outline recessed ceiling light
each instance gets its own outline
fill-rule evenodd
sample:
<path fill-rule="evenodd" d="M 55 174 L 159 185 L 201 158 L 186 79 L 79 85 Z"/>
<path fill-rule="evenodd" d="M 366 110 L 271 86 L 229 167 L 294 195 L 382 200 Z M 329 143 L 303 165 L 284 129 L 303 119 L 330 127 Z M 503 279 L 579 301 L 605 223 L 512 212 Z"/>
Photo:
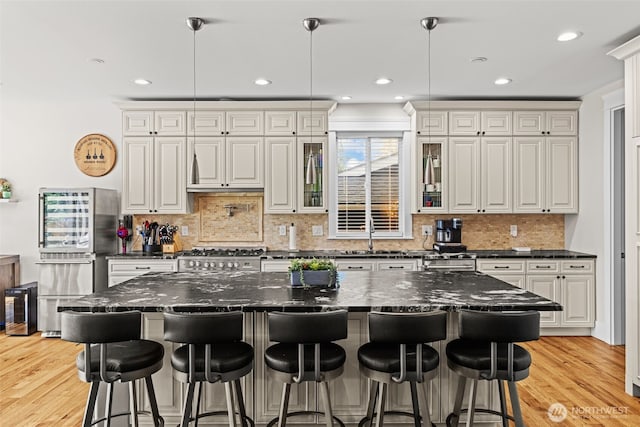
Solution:
<path fill-rule="evenodd" d="M 341 96 L 341 99 L 344 100 L 350 100 L 353 98 L 350 96 Z"/>
<path fill-rule="evenodd" d="M 568 32 L 561 33 L 557 38 L 557 40 L 562 42 L 566 41 L 570 41 L 575 39 L 581 36 L 583 34 L 582 33 L 574 31 L 566 31 Z"/>
<path fill-rule="evenodd" d="M 138 78 L 140 79 L 135 79 L 134 82 L 135 84 L 144 86 L 146 85 L 150 85 L 152 82 L 150 80 L 144 79 Z"/>
<path fill-rule="evenodd" d="M 375 83 L 379 85 L 386 85 L 392 82 L 392 80 L 388 78 L 384 77 L 383 77 L 376 79 Z"/>
<path fill-rule="evenodd" d="M 404 98 L 404 96 L 398 95 L 399 96 L 395 96 L 394 99 L 397 100 L 403 100 Z"/>
<path fill-rule="evenodd" d="M 105 61 L 103 59 L 99 58 L 93 58 L 89 60 L 89 62 L 97 64 L 103 64 Z"/>
<path fill-rule="evenodd" d="M 478 63 L 485 62 L 489 59 L 488 58 L 480 56 L 479 57 L 475 57 L 470 59 L 470 62 Z"/>
<path fill-rule="evenodd" d="M 497 85 L 504 85 L 508 84 L 512 82 L 512 80 L 508 78 L 499 78 L 494 81 L 494 83 Z"/>
<path fill-rule="evenodd" d="M 271 81 L 263 78 L 259 78 L 254 81 L 254 83 L 257 85 L 263 86 L 268 85 L 272 83 Z"/>

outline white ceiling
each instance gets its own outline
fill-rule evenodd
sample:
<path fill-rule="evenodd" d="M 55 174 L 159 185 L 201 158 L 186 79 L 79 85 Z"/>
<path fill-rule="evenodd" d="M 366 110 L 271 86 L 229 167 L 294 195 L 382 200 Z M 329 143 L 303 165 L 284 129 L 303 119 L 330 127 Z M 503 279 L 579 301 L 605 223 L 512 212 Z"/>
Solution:
<path fill-rule="evenodd" d="M 340 100 L 341 95 L 352 95 L 352 102 L 399 102 L 393 96 L 404 95 L 406 100 L 427 98 L 427 33 L 419 24 L 421 17 L 438 16 L 441 24 L 432 32 L 432 98 L 578 98 L 623 76 L 622 64 L 605 53 L 640 33 L 640 1 L 517 0 L 503 1 L 393 1 L 389 0 L 175 1 L 62 1 L 0 0 L 0 93 L 5 100 L 14 95 L 26 98 L 90 96 L 104 96 L 116 100 L 139 99 L 190 99 L 193 95 L 193 35 L 184 22 L 188 16 L 203 17 L 208 23 L 197 35 L 197 97 L 203 99 L 305 99 L 309 97 L 309 34 L 301 24 L 305 17 L 319 17 L 322 24 L 313 34 L 313 97 Z M 573 42 L 557 43 L 556 35 L 569 28 L 585 34 Z M 274 84 L 260 88 L 252 83 L 258 76 L 270 79 Z M 394 80 L 389 86 L 376 86 L 374 80 L 383 75 Z M 512 85 L 496 86 L 492 81 L 501 76 L 512 78 Z M 143 88 L 132 83 L 133 79 L 143 77 L 154 83 Z M 471 63 L 471 57 L 487 56 L 487 63 Z M 92 57 L 105 60 L 101 65 L 91 61 Z"/>

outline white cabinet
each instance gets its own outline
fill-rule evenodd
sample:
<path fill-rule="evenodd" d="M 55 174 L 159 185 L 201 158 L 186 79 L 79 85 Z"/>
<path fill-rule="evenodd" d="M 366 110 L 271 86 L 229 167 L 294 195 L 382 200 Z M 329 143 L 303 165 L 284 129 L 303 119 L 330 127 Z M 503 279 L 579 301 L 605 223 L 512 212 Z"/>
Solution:
<path fill-rule="evenodd" d="M 573 137 L 514 137 L 514 213 L 578 213 L 578 176 L 577 153 L 577 139 Z"/>
<path fill-rule="evenodd" d="M 112 286 L 149 272 L 177 272 L 177 260 L 171 259 L 122 259 L 108 259 L 108 285 Z"/>
<path fill-rule="evenodd" d="M 294 184 L 297 186 L 297 212 L 302 213 L 324 213 L 328 212 L 328 207 L 327 184 L 328 182 L 327 171 L 325 167 L 325 156 L 327 152 L 328 138 L 323 136 L 311 137 L 298 135 L 296 147 L 297 165 L 296 164 Z"/>
<path fill-rule="evenodd" d="M 419 176 L 415 204 L 415 211 L 419 213 L 446 212 L 448 207 L 448 190 L 449 186 L 448 181 L 448 138 L 444 137 L 418 137 L 417 142 L 418 152 L 416 165 Z"/>
<path fill-rule="evenodd" d="M 196 110 L 196 111 L 187 111 L 187 135 L 206 136 L 213 136 L 224 135 L 226 130 L 225 125 L 225 112 L 216 110 Z"/>
<path fill-rule="evenodd" d="M 265 111 L 265 135 L 270 136 L 275 135 L 280 136 L 289 135 L 287 136 L 295 135 L 297 127 L 296 116 L 296 111 Z"/>
<path fill-rule="evenodd" d="M 232 136 L 251 136 L 264 135 L 264 111 L 249 111 L 239 110 L 237 111 L 230 111 L 226 112 L 226 129 L 225 134 Z"/>
<path fill-rule="evenodd" d="M 188 138 L 187 143 L 188 150 L 187 153 L 187 188 L 192 190 L 203 189 L 209 189 L 217 187 L 222 187 L 226 184 L 225 169 L 225 137 L 216 137 L 204 136 L 195 138 Z"/>
<path fill-rule="evenodd" d="M 393 270 L 418 271 L 418 260 L 406 258 L 399 259 L 379 258 L 381 259 L 368 258 L 365 257 L 361 258 L 337 258 L 335 262 L 338 271 L 376 271 Z"/>
<path fill-rule="evenodd" d="M 342 259 L 338 258 L 336 261 L 336 267 L 338 271 L 376 271 L 376 261 L 367 259 Z"/>
<path fill-rule="evenodd" d="M 458 137 L 449 137 L 449 211 L 457 213 L 507 213 L 512 211 L 511 196 L 511 137 L 486 137 L 480 138 Z"/>
<path fill-rule="evenodd" d="M 301 136 L 320 135 L 328 135 L 328 112 L 317 110 L 312 111 L 306 110 L 297 111 L 297 134 Z"/>
<path fill-rule="evenodd" d="M 225 147 L 226 151 L 226 187 L 235 188 L 261 188 L 264 186 L 263 177 L 263 137 L 239 137 L 235 138 L 227 138 Z"/>
<path fill-rule="evenodd" d="M 150 213 L 164 213 L 173 214 L 188 213 L 185 169 L 186 137 L 132 137 L 123 139 L 123 174 L 122 209 L 123 213 L 137 214 Z"/>
<path fill-rule="evenodd" d="M 265 170 L 264 213 L 295 213 L 297 205 L 296 200 L 296 176 L 296 164 L 297 160 L 296 153 L 296 137 L 265 137 Z"/>
<path fill-rule="evenodd" d="M 525 260 L 512 259 L 506 258 L 504 259 L 480 259 L 476 260 L 476 270 L 523 289 L 526 287 L 526 277 Z"/>
<path fill-rule="evenodd" d="M 123 111 L 123 136 L 182 136 L 186 134 L 185 121 L 185 111 Z"/>
<path fill-rule="evenodd" d="M 577 135 L 577 111 L 514 111 L 514 135 Z"/>
<path fill-rule="evenodd" d="M 449 135 L 464 136 L 477 136 L 512 135 L 512 128 L 511 111 L 453 111 L 449 113 Z"/>
<path fill-rule="evenodd" d="M 416 133 L 420 136 L 428 136 L 426 135 L 440 136 L 448 134 L 448 111 L 416 111 Z"/>

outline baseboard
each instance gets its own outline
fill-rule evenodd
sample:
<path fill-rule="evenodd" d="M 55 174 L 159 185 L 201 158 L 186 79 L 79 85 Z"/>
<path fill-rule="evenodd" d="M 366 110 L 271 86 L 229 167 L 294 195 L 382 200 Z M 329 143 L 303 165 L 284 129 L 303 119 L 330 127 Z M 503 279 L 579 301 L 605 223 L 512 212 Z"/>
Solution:
<path fill-rule="evenodd" d="M 589 327 L 582 328 L 576 327 L 571 328 L 563 327 L 559 327 L 553 328 L 540 328 L 540 336 L 591 336 L 592 329 Z"/>

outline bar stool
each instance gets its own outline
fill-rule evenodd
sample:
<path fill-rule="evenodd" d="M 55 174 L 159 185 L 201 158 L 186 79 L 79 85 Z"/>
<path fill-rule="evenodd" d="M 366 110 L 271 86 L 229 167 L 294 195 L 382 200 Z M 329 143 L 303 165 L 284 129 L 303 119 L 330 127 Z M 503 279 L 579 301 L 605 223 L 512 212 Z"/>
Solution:
<path fill-rule="evenodd" d="M 439 363 L 438 351 L 425 343 L 443 340 L 446 336 L 446 313 L 441 311 L 418 313 L 369 313 L 369 342 L 359 347 L 358 354 L 360 372 L 371 380 L 369 402 L 366 416 L 359 422 L 360 427 L 368 422 L 371 426 L 376 413 L 377 426 L 382 427 L 385 413 L 413 416 L 415 425 L 419 427 L 421 419 L 424 426 L 432 427 L 425 384 L 436 376 Z M 384 411 L 388 384 L 409 382 L 412 400 L 413 413 L 394 411 Z M 420 417 L 420 408 L 417 392 L 417 384 L 422 384 L 421 389 L 424 395 L 424 416 Z M 377 410 L 373 412 L 377 400 Z"/>
<path fill-rule="evenodd" d="M 138 414 L 143 412 L 137 409 L 135 380 L 144 378 L 149 399 L 152 419 L 155 426 L 164 425 L 164 421 L 159 414 L 151 375 L 162 368 L 164 349 L 160 343 L 141 339 L 141 313 L 136 311 L 130 312 L 88 313 L 66 311 L 61 313 L 61 338 L 68 341 L 85 344 L 85 349 L 75 358 L 80 379 L 91 384 L 82 425 L 86 427 L 105 421 L 108 426 L 112 418 L 131 414 L 131 424 L 138 427 Z M 117 381 L 129 383 L 131 412 L 112 414 L 113 384 Z M 106 400 L 107 416 L 92 422 L 100 383 L 106 383 L 108 387 Z"/>
<path fill-rule="evenodd" d="M 270 421 L 266 426 L 272 426 L 277 422 L 279 427 L 284 427 L 289 416 L 309 414 L 323 414 L 316 411 L 301 411 L 288 413 L 288 407 L 291 384 L 314 380 L 319 384 L 324 406 L 324 418 L 327 426 L 333 426 L 332 420 L 336 420 L 339 425 L 344 426 L 343 422 L 332 413 L 327 381 L 339 377 L 343 371 L 347 355 L 341 346 L 332 342 L 347 338 L 347 310 L 311 313 L 286 313 L 274 312 L 268 314 L 269 339 L 278 343 L 268 347 L 265 352 L 265 364 L 270 370 L 272 377 L 284 383 L 281 403 L 278 417 Z"/>
<path fill-rule="evenodd" d="M 251 345 L 242 341 L 243 329 L 243 313 L 238 311 L 233 312 L 199 313 L 164 313 L 164 340 L 172 342 L 186 344 L 173 351 L 171 362 L 175 379 L 188 385 L 182 416 L 181 427 L 187 427 L 190 421 L 195 421 L 196 427 L 200 418 L 209 416 L 227 414 L 230 426 L 236 426 L 236 406 L 234 401 L 236 398 L 241 425 L 245 426 L 249 423 L 254 426 L 253 420 L 247 417 L 239 379 L 251 372 L 253 367 L 254 351 Z M 227 412 L 219 411 L 200 414 L 200 403 L 202 391 L 202 385 L 204 381 L 211 383 L 224 382 L 227 406 Z M 195 416 L 192 416 L 193 398 L 196 384 L 198 384 L 198 393 Z"/>
<path fill-rule="evenodd" d="M 448 343 L 446 350 L 449 368 L 458 374 L 459 378 L 453 412 L 446 418 L 447 426 L 458 425 L 461 412 L 468 412 L 467 426 L 473 425 L 474 412 L 492 413 L 501 416 L 503 426 L 508 427 L 508 420 L 514 420 L 517 427 L 524 426 L 516 386 L 516 382 L 528 377 L 531 357 L 528 351 L 515 343 L 535 340 L 539 339 L 540 315 L 538 311 L 514 312 L 491 312 L 461 311 L 459 319 L 459 338 Z M 475 403 L 478 380 L 497 380 L 500 399 L 501 412 L 488 409 L 475 409 Z M 462 404 L 467 378 L 472 380 L 468 410 L 462 410 Z M 507 413 L 503 381 L 508 384 L 513 416 Z"/>

